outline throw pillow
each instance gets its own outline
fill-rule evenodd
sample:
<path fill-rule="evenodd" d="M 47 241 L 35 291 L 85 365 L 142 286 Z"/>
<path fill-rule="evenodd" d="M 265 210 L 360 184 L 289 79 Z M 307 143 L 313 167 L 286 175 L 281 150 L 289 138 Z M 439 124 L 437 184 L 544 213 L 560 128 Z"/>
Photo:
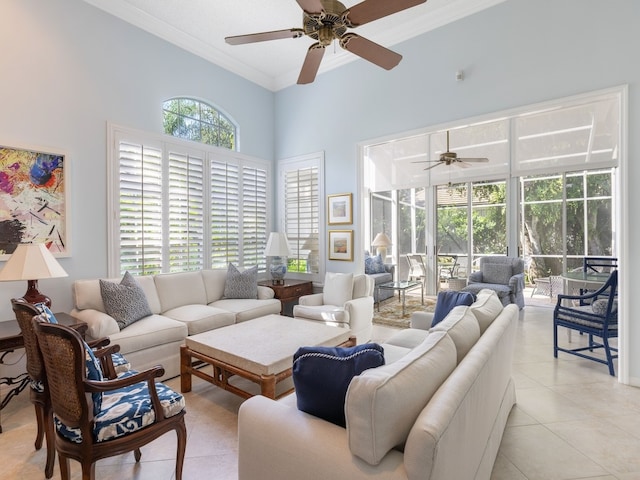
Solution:
<path fill-rule="evenodd" d="M 152 314 L 151 310 L 143 290 L 132 275 L 126 271 L 120 283 L 120 284 L 100 279 L 99 281 L 101 294 L 106 313 L 115 319 L 120 330 L 141 319 Z"/>
<path fill-rule="evenodd" d="M 384 365 L 384 352 L 383 347 L 374 343 L 346 348 L 340 347 L 302 347 L 294 354 L 292 375 L 296 392 L 298 409 L 343 427 L 346 425 L 344 410 L 345 398 L 348 387 L 353 377 L 368 369 Z"/>
<path fill-rule="evenodd" d="M 326 272 L 323 290 L 323 303 L 326 305 L 332 305 L 342 307 L 348 301 L 352 299 L 353 291 L 353 273 L 338 273 Z"/>
<path fill-rule="evenodd" d="M 54 324 L 58 324 L 58 322 L 55 316 L 51 310 L 43 303 L 38 303 L 34 305 L 38 311 L 46 317 L 48 322 Z"/>
<path fill-rule="evenodd" d="M 475 296 L 471 292 L 453 291 L 445 290 L 438 293 L 437 300 L 431 325 L 433 327 L 444 319 L 455 306 L 462 305 L 471 306 L 475 300 Z"/>
<path fill-rule="evenodd" d="M 230 299 L 257 299 L 258 295 L 257 281 L 258 273 L 258 267 L 257 265 L 241 272 L 231 263 L 229 263 L 225 284 L 224 297 Z"/>
<path fill-rule="evenodd" d="M 511 265 L 502 263 L 491 263 L 487 262 L 482 265 L 482 282 L 487 283 L 504 285 L 508 285 L 510 280 L 513 275 L 513 271 Z"/>
<path fill-rule="evenodd" d="M 372 274 L 385 273 L 386 271 L 385 267 L 384 262 L 380 255 L 372 256 L 365 258 L 365 274 Z"/>

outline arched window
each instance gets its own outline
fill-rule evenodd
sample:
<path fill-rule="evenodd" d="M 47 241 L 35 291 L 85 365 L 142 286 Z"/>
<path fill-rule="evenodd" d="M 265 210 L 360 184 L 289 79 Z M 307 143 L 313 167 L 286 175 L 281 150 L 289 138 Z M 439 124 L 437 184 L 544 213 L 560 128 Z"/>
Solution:
<path fill-rule="evenodd" d="M 236 150 L 237 127 L 232 120 L 210 105 L 192 98 L 174 98 L 163 102 L 163 124 L 165 133 L 178 137 L 211 145 L 227 148 L 231 150 Z"/>

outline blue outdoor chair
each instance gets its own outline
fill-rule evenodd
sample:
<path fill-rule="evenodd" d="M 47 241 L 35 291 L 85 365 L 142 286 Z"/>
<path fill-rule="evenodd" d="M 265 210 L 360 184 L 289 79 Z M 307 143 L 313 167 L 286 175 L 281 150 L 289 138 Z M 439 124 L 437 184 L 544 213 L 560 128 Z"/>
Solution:
<path fill-rule="evenodd" d="M 617 293 L 618 277 L 617 270 L 613 270 L 604 285 L 596 291 L 582 295 L 558 295 L 557 304 L 554 310 L 554 357 L 558 357 L 558 351 L 567 353 L 608 365 L 610 375 L 615 376 L 613 360 L 618 358 L 617 348 L 610 346 L 609 339 L 618 337 Z M 558 347 L 558 327 L 564 327 L 589 335 L 588 346 L 571 349 Z M 600 348 L 604 349 L 606 360 L 588 353 Z M 594 337 L 600 338 L 601 342 L 594 341 Z M 577 302 L 577 306 L 568 306 Z"/>

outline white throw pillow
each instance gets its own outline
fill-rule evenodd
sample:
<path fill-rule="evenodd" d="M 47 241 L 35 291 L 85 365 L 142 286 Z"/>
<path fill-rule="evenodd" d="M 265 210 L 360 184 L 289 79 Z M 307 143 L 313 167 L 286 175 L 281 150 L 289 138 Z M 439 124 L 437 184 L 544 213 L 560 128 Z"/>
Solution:
<path fill-rule="evenodd" d="M 488 289 L 483 289 L 476 295 L 476 300 L 470 307 L 471 312 L 475 315 L 479 325 L 481 335 L 493 321 L 502 311 L 504 307 L 503 306 L 495 291 Z"/>
<path fill-rule="evenodd" d="M 348 301 L 352 299 L 353 291 L 353 273 L 331 273 L 326 273 L 323 291 L 323 300 L 325 305 L 332 305 L 341 307 Z"/>

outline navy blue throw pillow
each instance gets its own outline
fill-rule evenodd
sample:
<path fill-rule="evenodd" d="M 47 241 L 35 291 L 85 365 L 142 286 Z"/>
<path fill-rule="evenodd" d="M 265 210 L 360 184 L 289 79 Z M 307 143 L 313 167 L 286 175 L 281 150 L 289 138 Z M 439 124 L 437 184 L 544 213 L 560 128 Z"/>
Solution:
<path fill-rule="evenodd" d="M 439 292 L 434 312 L 434 315 L 431 326 L 434 326 L 445 318 L 448 314 L 455 306 L 462 305 L 470 306 L 475 300 L 475 296 L 471 292 L 452 291 L 447 290 Z"/>
<path fill-rule="evenodd" d="M 384 351 L 382 346 L 374 343 L 369 343 L 350 347 L 302 347 L 294 354 L 292 374 L 296 392 L 298 409 L 343 427 L 346 425 L 344 410 L 344 406 L 347 389 L 352 378 L 367 369 L 384 365 Z"/>

